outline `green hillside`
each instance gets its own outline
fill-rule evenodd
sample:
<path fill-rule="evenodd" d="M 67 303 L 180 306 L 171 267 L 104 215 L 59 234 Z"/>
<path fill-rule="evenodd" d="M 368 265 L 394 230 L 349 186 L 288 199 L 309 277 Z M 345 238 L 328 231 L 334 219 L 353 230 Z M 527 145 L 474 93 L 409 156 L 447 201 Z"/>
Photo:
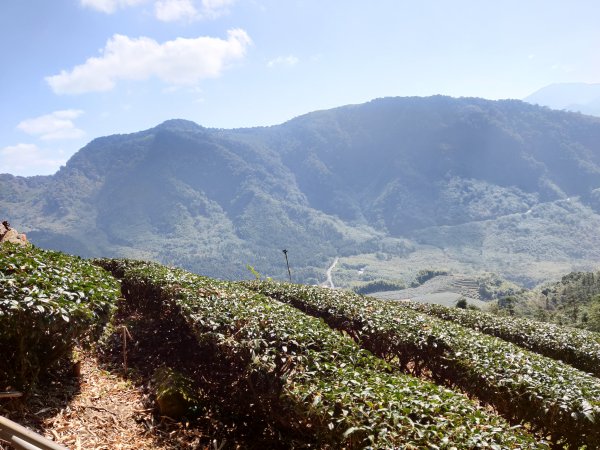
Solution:
<path fill-rule="evenodd" d="M 310 113 L 277 126 L 232 130 L 208 129 L 187 121 L 172 120 L 145 131 L 96 139 L 80 150 L 54 176 L 26 178 L 0 175 L 0 213 L 38 245 L 86 256 L 142 258 L 180 266 L 215 277 L 235 279 L 249 276 L 246 265 L 281 280 L 288 276 L 281 249 L 288 249 L 294 281 L 316 284 L 325 281 L 325 271 L 334 257 L 340 257 L 338 285 L 350 286 L 379 279 L 406 282 L 419 270 L 434 268 L 473 276 L 489 271 L 528 287 L 575 270 L 594 270 L 600 255 L 600 119 L 516 102 L 435 96 L 427 98 L 383 98 L 366 103 Z M 361 274 L 343 267 L 364 265 Z"/>
<path fill-rule="evenodd" d="M 556 282 L 539 285 L 534 289 L 515 296 L 515 312 L 519 315 L 537 318 L 544 321 L 586 329 L 596 332 L 600 331 L 600 272 L 571 272 Z"/>

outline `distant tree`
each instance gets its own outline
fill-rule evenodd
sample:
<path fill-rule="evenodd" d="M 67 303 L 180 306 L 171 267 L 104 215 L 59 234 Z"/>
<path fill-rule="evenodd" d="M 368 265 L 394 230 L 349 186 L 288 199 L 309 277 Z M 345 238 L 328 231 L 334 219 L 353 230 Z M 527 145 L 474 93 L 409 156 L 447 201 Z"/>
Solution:
<path fill-rule="evenodd" d="M 372 293 L 384 291 L 388 291 L 401 290 L 406 288 L 405 284 L 399 281 L 375 280 L 362 285 L 358 287 L 353 288 L 354 292 L 363 295 L 367 295 Z"/>
<path fill-rule="evenodd" d="M 600 295 L 598 295 L 593 298 L 588 311 L 588 317 L 587 328 L 593 331 L 600 332 Z"/>
<path fill-rule="evenodd" d="M 540 308 L 540 309 L 535 310 L 534 315 L 535 319 L 542 322 L 546 321 L 550 321 L 550 314 L 545 310 Z"/>
<path fill-rule="evenodd" d="M 542 290 L 542 294 L 544 295 L 545 299 L 545 308 L 547 312 L 549 309 L 549 301 L 548 297 L 550 290 L 546 288 L 547 289 Z"/>
<path fill-rule="evenodd" d="M 570 308 L 570 315 L 573 322 L 574 323 L 576 323 L 578 319 L 579 311 L 579 303 L 578 298 L 574 295 L 576 294 L 572 294 L 569 298 L 568 301 L 568 305 Z"/>
<path fill-rule="evenodd" d="M 467 309 L 468 306 L 467 299 L 463 297 L 460 297 L 456 302 L 456 308 L 465 309 Z"/>
<path fill-rule="evenodd" d="M 581 321 L 584 326 L 587 326 L 588 320 L 589 322 L 589 317 L 587 312 L 583 312 L 583 314 L 581 316 Z"/>
<path fill-rule="evenodd" d="M 506 310 L 510 316 L 514 316 L 515 312 L 515 307 L 516 299 L 510 295 L 499 300 L 498 305 L 501 309 Z"/>
<path fill-rule="evenodd" d="M 415 280 L 411 283 L 411 287 L 417 287 L 423 284 L 433 278 L 437 276 L 443 275 L 447 275 L 449 272 L 446 270 L 442 270 L 424 269 L 419 271 L 416 275 Z"/>

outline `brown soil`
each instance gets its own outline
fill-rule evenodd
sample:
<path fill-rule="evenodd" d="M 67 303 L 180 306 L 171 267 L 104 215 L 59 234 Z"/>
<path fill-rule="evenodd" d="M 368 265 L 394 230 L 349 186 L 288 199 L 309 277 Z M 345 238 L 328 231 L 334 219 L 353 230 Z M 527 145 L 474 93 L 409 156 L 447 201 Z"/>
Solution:
<path fill-rule="evenodd" d="M 221 443 L 215 442 L 200 428 L 156 416 L 146 394 L 131 382 L 101 368 L 96 358 L 90 354 L 82 354 L 80 361 L 80 377 L 62 376 L 60 380 L 47 380 L 23 402 L 15 400 L 1 402 L 0 409 L 1 414 L 71 449 L 100 450 L 159 449 L 197 449 L 218 448 Z M 8 444 L 0 442 L 0 449 L 11 449 Z"/>

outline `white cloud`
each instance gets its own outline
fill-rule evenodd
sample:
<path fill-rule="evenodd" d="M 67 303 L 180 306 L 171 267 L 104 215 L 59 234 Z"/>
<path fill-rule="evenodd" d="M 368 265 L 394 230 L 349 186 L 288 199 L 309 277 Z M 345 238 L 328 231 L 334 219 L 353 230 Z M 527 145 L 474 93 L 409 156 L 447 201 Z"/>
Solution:
<path fill-rule="evenodd" d="M 198 17 L 198 13 L 191 0 L 160 0 L 155 3 L 155 14 L 157 19 L 167 22 L 176 21 L 185 19 L 191 20 Z"/>
<path fill-rule="evenodd" d="M 62 70 L 60 74 L 44 78 L 56 94 L 79 94 L 89 92 L 110 91 L 118 80 L 145 80 L 153 76 L 169 84 L 178 85 L 196 85 L 201 79 L 218 77 L 229 63 L 244 57 L 251 40 L 245 31 L 241 29 L 229 30 L 227 40 L 212 37 L 180 38 L 160 44 L 151 38 L 143 37 L 137 39 L 117 34 L 110 38 L 99 57 L 91 57 L 83 64 L 76 66 L 70 71 Z"/>
<path fill-rule="evenodd" d="M 202 0 L 202 16 L 210 19 L 214 19 L 229 12 L 229 7 L 233 5 L 236 0 Z"/>
<path fill-rule="evenodd" d="M 39 136 L 43 140 L 72 139 L 77 139 L 83 137 L 86 133 L 82 130 L 77 128 L 73 122 L 77 118 L 83 113 L 83 111 L 70 109 L 71 110 L 62 110 L 34 118 L 24 120 L 17 125 L 17 128 L 31 135 Z"/>
<path fill-rule="evenodd" d="M 114 13 L 117 9 L 126 7 L 133 6 L 146 2 L 148 0 L 79 0 L 82 6 L 91 8 L 104 13 L 109 14 Z"/>
<path fill-rule="evenodd" d="M 229 8 L 237 1 L 235 0 L 157 0 L 154 3 L 155 16 L 159 20 L 167 22 L 182 20 L 207 19 L 215 19 L 229 12 Z M 119 9 L 139 5 L 150 0 L 80 0 L 81 5 L 110 15 Z"/>
<path fill-rule="evenodd" d="M 0 173 L 7 173 L 24 176 L 54 174 L 60 166 L 66 163 L 66 158 L 49 156 L 34 144 L 27 144 L 22 143 L 12 146 L 8 146 L 0 149 Z"/>
<path fill-rule="evenodd" d="M 295 65 L 299 63 L 299 58 L 296 58 L 298 57 L 291 55 L 289 55 L 285 57 L 281 56 L 269 61 L 266 65 L 271 68 L 277 66 L 286 66 L 290 67 Z"/>
<path fill-rule="evenodd" d="M 233 5 L 236 0 L 202 0 L 199 8 L 197 8 L 192 0 L 159 0 L 155 2 L 155 14 L 156 18 L 162 21 L 169 22 L 181 20 L 210 19 L 215 19 L 229 12 L 229 7 Z"/>

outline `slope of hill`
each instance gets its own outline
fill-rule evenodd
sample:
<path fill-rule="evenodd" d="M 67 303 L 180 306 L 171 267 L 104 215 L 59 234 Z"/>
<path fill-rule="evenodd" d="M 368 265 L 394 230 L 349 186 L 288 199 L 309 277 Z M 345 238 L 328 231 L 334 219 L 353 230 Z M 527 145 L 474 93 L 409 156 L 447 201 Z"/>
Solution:
<path fill-rule="evenodd" d="M 2 244 L 0 319 L 13 325 L 0 334 L 0 348 L 14 348 L 12 334 L 32 335 L 29 318 L 36 317 L 39 324 L 85 322 L 105 333 L 81 360 L 83 371 L 57 371 L 57 364 L 40 368 L 34 379 L 50 385 L 49 391 L 34 390 L 24 403 L 3 404 L 0 411 L 74 447 L 104 448 L 112 446 L 127 448 L 235 447 L 254 448 L 406 448 L 434 446 L 440 448 L 597 448 L 600 443 L 600 380 L 598 374 L 600 335 L 521 319 L 517 322 L 487 314 L 450 308 L 384 301 L 338 290 L 269 281 L 233 282 L 216 280 L 179 269 L 142 261 L 104 259 L 88 261 L 60 253 L 9 244 Z M 40 326 L 40 340 L 76 342 L 67 325 L 48 333 Z M 50 352 L 43 346 L 25 346 L 20 359 L 33 365 Z M 91 308 L 111 305 L 107 314 L 79 314 L 82 308 Z M 5 382 L 15 356 L 11 354 L 0 371 L 0 383 Z M 66 362 L 76 353 L 63 353 L 59 361 Z M 95 358 L 103 365 L 99 371 Z"/>
<path fill-rule="evenodd" d="M 443 267 L 457 274 L 487 270 L 530 285 L 569 271 L 595 267 L 600 254 L 600 119 L 542 108 L 518 101 L 493 101 L 435 96 L 428 98 L 384 98 L 367 103 L 311 113 L 277 126 L 234 130 L 207 129 L 187 121 L 171 120 L 147 131 L 96 139 L 82 149 L 54 176 L 27 178 L 0 175 L 0 214 L 22 229 L 34 243 L 87 256 L 122 256 L 170 262 L 212 276 L 233 278 L 250 275 L 245 265 L 280 279 L 287 275 L 281 249 L 288 249 L 294 280 L 312 283 L 323 282 L 329 261 L 339 255 L 341 268 L 367 261 L 361 276 L 350 270 L 342 275 L 343 284 L 371 279 L 379 261 L 394 279 L 406 279 L 422 268 Z"/>
<path fill-rule="evenodd" d="M 600 328 L 600 272 L 571 272 L 556 282 L 546 283 L 538 286 L 534 289 L 515 296 L 515 314 L 532 317 L 537 319 L 569 326 L 577 327 L 599 332 Z"/>

